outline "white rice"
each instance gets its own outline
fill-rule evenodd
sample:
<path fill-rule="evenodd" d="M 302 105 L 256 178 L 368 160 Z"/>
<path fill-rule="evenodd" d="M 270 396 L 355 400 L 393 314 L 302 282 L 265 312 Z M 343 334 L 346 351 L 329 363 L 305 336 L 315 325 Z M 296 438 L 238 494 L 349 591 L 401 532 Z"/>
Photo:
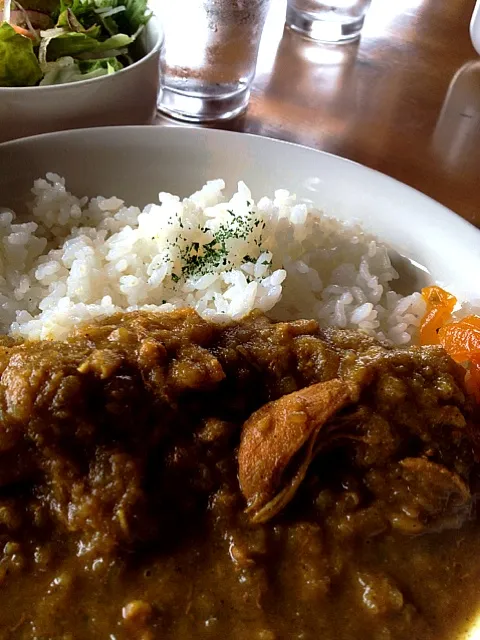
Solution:
<path fill-rule="evenodd" d="M 79 323 L 127 309 L 169 310 L 190 305 L 204 318 L 217 322 L 240 318 L 257 308 L 280 320 L 314 316 L 322 325 L 355 328 L 395 344 L 407 344 L 415 339 L 425 306 L 419 292 L 401 297 L 390 285 L 399 277 L 391 263 L 387 247 L 354 224 L 341 223 L 304 204 L 298 203 L 295 195 L 283 190 L 276 191 L 273 198 L 263 197 L 255 203 L 247 186 L 242 181 L 230 201 L 225 197 L 223 180 L 209 181 L 201 190 L 182 200 L 173 194 L 159 193 L 159 204 L 149 204 L 143 211 L 115 197 L 77 198 L 66 190 L 64 178 L 48 173 L 46 179 L 36 180 L 32 191 L 35 197 L 26 223 L 7 210 L 0 210 L 0 332 L 29 338 L 62 339 Z"/>

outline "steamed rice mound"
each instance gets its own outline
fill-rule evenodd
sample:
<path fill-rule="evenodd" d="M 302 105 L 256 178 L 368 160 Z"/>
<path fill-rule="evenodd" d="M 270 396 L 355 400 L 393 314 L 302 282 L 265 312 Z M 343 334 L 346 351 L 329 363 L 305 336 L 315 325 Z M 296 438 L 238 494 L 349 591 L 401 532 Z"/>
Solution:
<path fill-rule="evenodd" d="M 323 325 L 356 328 L 395 344 L 407 344 L 415 338 L 426 306 L 419 292 L 403 297 L 393 290 L 398 275 L 391 264 L 387 247 L 362 231 L 358 225 L 341 223 L 300 202 L 286 190 L 277 190 L 273 198 L 263 197 L 255 203 L 247 186 L 241 182 L 231 200 L 225 197 L 223 180 L 209 181 L 201 190 L 182 200 L 173 194 L 159 193 L 159 203 L 146 206 L 143 211 L 115 197 L 79 198 L 69 193 L 62 178 L 54 173 L 36 181 L 32 190 L 34 197 L 27 223 L 16 217 L 12 211 L 0 210 L 0 332 L 28 338 L 62 339 L 79 323 L 123 311 L 143 309 L 164 311 L 187 306 L 193 307 L 203 318 L 217 322 L 240 318 L 257 308 L 280 320 L 313 316 Z"/>

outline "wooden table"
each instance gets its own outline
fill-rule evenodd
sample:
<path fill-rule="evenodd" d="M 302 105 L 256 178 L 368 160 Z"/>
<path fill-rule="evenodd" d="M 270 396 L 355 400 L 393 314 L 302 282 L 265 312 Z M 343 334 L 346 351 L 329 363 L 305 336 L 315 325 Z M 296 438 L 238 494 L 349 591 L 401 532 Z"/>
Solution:
<path fill-rule="evenodd" d="M 224 128 L 254 133 L 299 143 L 346 157 L 383 172 L 424 192 L 480 227 L 480 60 L 471 43 L 468 30 L 475 0 L 373 0 L 359 43 L 328 47 L 309 41 L 284 27 L 285 0 L 273 0 L 263 38 L 250 105 L 244 116 L 225 124 Z"/>

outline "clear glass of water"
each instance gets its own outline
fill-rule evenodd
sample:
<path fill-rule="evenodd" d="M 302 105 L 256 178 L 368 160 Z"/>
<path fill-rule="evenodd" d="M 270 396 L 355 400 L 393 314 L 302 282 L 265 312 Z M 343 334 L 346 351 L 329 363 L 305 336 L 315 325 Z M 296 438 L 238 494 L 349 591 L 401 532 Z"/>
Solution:
<path fill-rule="evenodd" d="M 351 41 L 360 37 L 361 32 L 366 14 L 371 4 L 371 0 L 288 0 L 286 23 L 290 28 L 312 39 L 328 43 L 338 43 Z"/>
<path fill-rule="evenodd" d="M 248 104 L 251 84 L 254 77 L 260 41 L 270 0 L 164 0 L 158 3 L 157 13 L 162 20 L 165 33 L 165 44 L 161 57 L 161 89 L 158 105 L 159 110 L 174 118 L 192 122 L 208 122 L 231 118 L 242 112 Z"/>

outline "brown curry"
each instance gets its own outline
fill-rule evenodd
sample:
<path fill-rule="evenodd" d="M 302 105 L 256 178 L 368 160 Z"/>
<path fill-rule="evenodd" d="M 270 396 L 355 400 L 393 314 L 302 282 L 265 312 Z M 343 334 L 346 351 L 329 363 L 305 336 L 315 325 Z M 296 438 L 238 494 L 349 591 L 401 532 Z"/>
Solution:
<path fill-rule="evenodd" d="M 0 638 L 19 640 L 138 640 L 204 638 L 242 640 L 449 640 L 457 636 L 476 612 L 480 579 L 479 527 L 475 517 L 476 473 L 475 411 L 463 388 L 463 372 L 440 347 L 386 348 L 373 339 L 351 331 L 320 329 L 314 321 L 273 323 L 258 313 L 241 322 L 219 326 L 203 321 L 192 310 L 165 314 L 133 312 L 80 328 L 65 342 L 20 342 L 0 338 Z"/>

